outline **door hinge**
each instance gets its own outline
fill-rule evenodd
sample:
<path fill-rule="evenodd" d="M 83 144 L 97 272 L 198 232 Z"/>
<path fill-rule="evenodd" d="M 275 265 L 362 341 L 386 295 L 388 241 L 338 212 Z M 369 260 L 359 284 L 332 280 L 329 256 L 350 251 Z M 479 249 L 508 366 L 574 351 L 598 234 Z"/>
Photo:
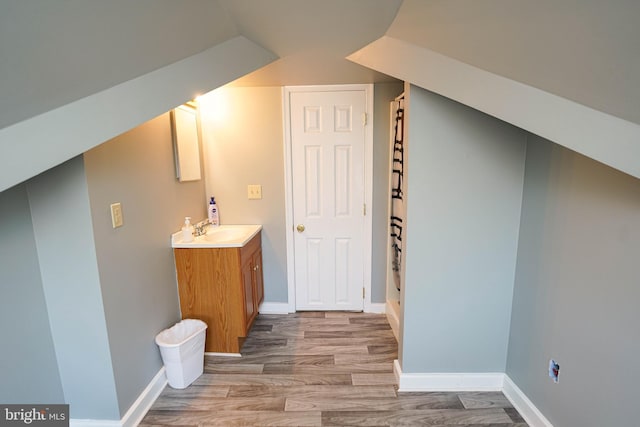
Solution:
<path fill-rule="evenodd" d="M 365 289 L 363 286 L 362 291 L 362 298 L 365 299 Z"/>
<path fill-rule="evenodd" d="M 363 215 L 366 216 L 367 214 L 367 208 L 366 204 L 363 204 Z"/>
<path fill-rule="evenodd" d="M 362 122 L 363 126 L 366 126 L 368 121 L 368 117 L 366 112 L 362 113 Z"/>

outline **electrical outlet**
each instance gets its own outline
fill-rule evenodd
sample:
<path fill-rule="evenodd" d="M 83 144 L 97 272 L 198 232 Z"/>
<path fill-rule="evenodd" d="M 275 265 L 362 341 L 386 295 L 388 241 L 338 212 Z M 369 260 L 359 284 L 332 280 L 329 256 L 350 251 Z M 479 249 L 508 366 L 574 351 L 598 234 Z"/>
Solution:
<path fill-rule="evenodd" d="M 262 199 L 262 189 L 261 185 L 248 185 L 248 199 L 252 200 L 257 199 Z"/>
<path fill-rule="evenodd" d="M 559 371 L 560 367 L 559 365 L 554 359 L 550 359 L 549 364 L 549 377 L 555 382 L 553 383 L 558 383 L 559 381 Z"/>
<path fill-rule="evenodd" d="M 111 213 L 112 224 L 113 228 L 117 228 L 123 226 L 123 217 L 121 203 L 114 203 L 110 205 Z"/>

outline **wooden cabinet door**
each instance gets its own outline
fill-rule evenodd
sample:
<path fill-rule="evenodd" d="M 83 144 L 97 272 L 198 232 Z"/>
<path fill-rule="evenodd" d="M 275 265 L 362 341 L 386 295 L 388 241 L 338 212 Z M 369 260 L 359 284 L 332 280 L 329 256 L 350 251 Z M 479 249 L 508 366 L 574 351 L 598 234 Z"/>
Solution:
<path fill-rule="evenodd" d="M 264 292 L 262 264 L 262 252 L 259 248 L 253 256 L 252 261 L 253 267 L 255 274 L 254 282 L 255 288 L 254 287 L 255 303 L 255 311 L 257 312 L 260 304 L 263 302 L 264 296 Z"/>
<path fill-rule="evenodd" d="M 256 314 L 255 303 L 254 305 L 253 278 L 253 268 L 251 262 L 248 262 L 243 265 L 242 270 L 243 291 L 244 297 L 245 331 L 247 333 Z"/>

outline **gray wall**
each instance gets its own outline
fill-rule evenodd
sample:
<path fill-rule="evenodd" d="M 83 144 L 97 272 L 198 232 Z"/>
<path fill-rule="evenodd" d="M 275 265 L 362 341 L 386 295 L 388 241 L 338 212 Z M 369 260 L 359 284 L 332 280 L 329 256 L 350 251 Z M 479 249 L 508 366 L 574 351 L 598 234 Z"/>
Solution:
<path fill-rule="evenodd" d="M 28 182 L 27 187 L 44 291 L 63 390 L 66 403 L 70 404 L 71 418 L 120 419 L 119 413 L 98 272 L 87 188 L 82 157 L 77 157 L 57 167 L 42 174 Z"/>
<path fill-rule="evenodd" d="M 401 297 L 401 365 L 404 372 L 505 372 L 524 170 L 526 135 L 523 131 L 472 109 L 412 85 L 408 100 L 407 230 L 405 242 L 405 279 Z"/>
<path fill-rule="evenodd" d="M 507 370 L 509 376 L 555 426 L 637 425 L 637 387 L 640 382 L 638 359 L 640 352 L 639 312 L 640 298 L 638 254 L 640 250 L 640 181 L 543 139 L 532 135 L 528 142 L 522 214 Z M 555 384 L 548 378 L 547 370 L 549 358 L 554 358 L 560 365 L 560 382 Z"/>
<path fill-rule="evenodd" d="M 170 234 L 180 229 L 185 216 L 205 217 L 204 180 L 179 184 L 175 177 L 169 113 L 166 113 L 85 153 L 84 162 L 95 248 L 112 366 L 121 418 L 163 365 L 154 338 L 157 333 L 179 320 L 180 316 L 173 253 L 170 244 Z M 123 207 L 124 227 L 112 229 L 109 205 L 119 201 Z"/>
<path fill-rule="evenodd" d="M 30 210 L 25 185 L 21 185 L 0 193 L 0 315 L 2 351 L 0 351 L 0 375 L 2 382 L 0 389 L 0 402 L 8 404 L 31 403 L 64 403 L 64 399 L 53 342 L 49 325 L 48 313 L 40 274 Z"/>
<path fill-rule="evenodd" d="M 175 178 L 169 114 L 165 114 L 90 151 L 36 177 L 25 184 L 0 194 L 0 250 L 2 321 L 6 325 L 3 340 L 2 364 L 3 384 L 0 390 L 0 400 L 4 402 L 69 403 L 73 419 L 120 420 L 162 366 L 154 336 L 180 319 L 177 289 L 170 234 L 179 229 L 186 215 L 205 216 L 204 180 L 179 184 Z M 125 226 L 114 230 L 111 226 L 109 204 L 122 202 Z"/>
<path fill-rule="evenodd" d="M 286 264 L 284 165 L 284 154 L 282 108 L 282 89 L 278 87 L 232 88 L 226 87 L 217 90 L 200 99 L 203 137 L 205 144 L 206 161 L 207 193 L 215 197 L 220 213 L 220 223 L 225 224 L 263 224 L 262 241 L 264 270 L 265 302 L 287 302 L 288 296 Z M 262 184 L 262 200 L 247 200 L 247 188 L 249 184 Z"/>
<path fill-rule="evenodd" d="M 371 299 L 373 303 L 386 303 L 387 258 L 389 225 L 388 208 L 390 203 L 389 192 L 390 166 L 389 162 L 390 150 L 390 133 L 389 126 L 390 102 L 404 90 L 403 82 L 379 83 L 374 85 L 373 140 L 373 205 L 371 210 L 372 216 L 372 246 Z"/>

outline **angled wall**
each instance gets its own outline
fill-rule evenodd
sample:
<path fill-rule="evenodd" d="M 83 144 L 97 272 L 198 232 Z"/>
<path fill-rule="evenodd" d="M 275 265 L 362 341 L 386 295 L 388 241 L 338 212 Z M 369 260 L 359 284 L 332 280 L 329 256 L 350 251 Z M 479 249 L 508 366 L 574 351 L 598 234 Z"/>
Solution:
<path fill-rule="evenodd" d="M 165 113 L 87 152 L 83 156 L 93 238 L 113 373 L 120 411 L 118 419 L 124 415 L 162 366 L 159 352 L 154 340 L 156 334 L 180 320 L 180 315 L 173 252 L 170 246 L 170 234 L 180 229 L 185 217 L 203 218 L 205 214 L 204 180 L 180 183 L 176 180 L 169 113 Z M 125 224 L 121 228 L 113 229 L 111 224 L 110 203 L 121 202 Z"/>
<path fill-rule="evenodd" d="M 65 400 L 70 406 L 70 418 L 119 419 L 120 414 L 117 398 L 100 284 L 83 158 L 79 156 L 29 181 L 27 185 L 30 206 L 43 286 L 49 317 L 49 321 Z"/>
<path fill-rule="evenodd" d="M 0 159 L 0 191 L 10 187 L 86 151 L 197 96 L 229 82 L 274 60 L 275 56 L 242 36 L 237 36 L 189 57 L 152 71 L 36 116 L 0 129 L 0 151 L 4 154 Z"/>
<path fill-rule="evenodd" d="M 405 92 L 407 111 L 405 181 L 406 185 L 407 227 L 404 241 L 405 275 L 401 298 L 402 303 L 400 364 L 403 373 L 504 373 L 506 364 L 521 204 L 526 134 L 521 130 L 460 104 L 415 86 Z"/>
<path fill-rule="evenodd" d="M 162 362 L 154 338 L 156 334 L 181 319 L 170 235 L 179 228 L 185 215 L 205 216 L 204 180 L 185 183 L 176 181 L 169 114 L 166 113 L 30 180 L 26 183 L 0 193 L 0 235 L 0 268 L 4 278 L 0 284 L 0 298 L 4 328 L 2 336 L 7 348 L 1 353 L 4 403 L 69 403 L 73 420 L 121 420 L 161 368 Z M 125 225 L 117 230 L 111 227 L 109 204 L 122 202 Z"/>
<path fill-rule="evenodd" d="M 503 0 L 487 0 L 480 2 L 473 0 L 434 1 L 404 0 L 392 24 L 387 31 L 387 35 L 436 52 L 486 71 L 629 121 L 640 124 L 640 87 L 637 82 L 640 71 L 640 50 L 637 41 L 640 37 L 637 19 L 640 14 L 640 3 L 627 0 L 612 0 L 605 2 L 594 0 L 538 0 L 534 2 Z"/>
<path fill-rule="evenodd" d="M 3 335 L 9 351 L 2 352 L 4 402 L 68 403 L 73 420 L 121 420 L 163 365 L 154 336 L 180 319 L 178 297 L 170 234 L 179 229 L 185 215 L 205 216 L 204 180 L 180 184 L 176 181 L 169 114 L 166 113 L 86 153 L 0 194 L 0 203 L 3 207 L 0 224 L 3 279 L 0 294 L 4 323 L 14 325 Z M 111 227 L 109 204 L 121 201 L 125 225 L 117 230 Z"/>
<path fill-rule="evenodd" d="M 0 281 L 0 321 L 3 326 L 1 335 L 2 347 L 0 354 L 0 369 L 2 377 L 2 385 L 0 389 L 0 401 L 7 404 L 41 403 L 64 403 L 64 398 L 52 335 L 49 325 L 49 316 L 40 274 L 39 263 L 27 193 L 25 184 L 0 193 L 0 270 L 2 277 Z"/>
<path fill-rule="evenodd" d="M 579 426 L 634 425 L 637 419 L 635 404 L 640 376 L 637 362 L 640 351 L 639 313 L 640 293 L 640 269 L 637 255 L 640 251 L 640 181 L 531 134 L 527 146 L 526 169 L 507 370 L 507 374 L 549 420 L 554 426 Z M 547 375 L 548 362 L 553 357 L 560 365 L 559 383 L 555 384 Z"/>
<path fill-rule="evenodd" d="M 211 47 L 237 36 L 238 32 L 229 16 L 217 0 L 185 0 L 178 2 L 167 0 L 112 0 L 107 2 L 76 0 L 53 2 L 46 0 L 7 0 L 2 2 L 0 17 L 0 73 L 3 77 L 0 83 L 0 128 L 25 120 L 107 89 L 204 51 Z"/>
<path fill-rule="evenodd" d="M 476 109 L 513 125 L 541 136 L 633 176 L 640 177 L 640 125 L 577 103 L 554 94 L 490 72 L 405 40 L 384 36 L 349 57 L 353 61 L 411 83 Z"/>

